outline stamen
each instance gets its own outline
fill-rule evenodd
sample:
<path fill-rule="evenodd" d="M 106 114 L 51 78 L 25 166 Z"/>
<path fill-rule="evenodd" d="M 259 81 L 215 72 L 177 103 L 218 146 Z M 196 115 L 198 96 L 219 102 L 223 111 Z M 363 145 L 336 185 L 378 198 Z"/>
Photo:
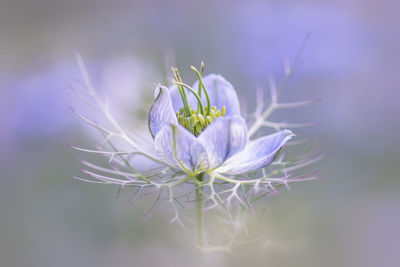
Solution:
<path fill-rule="evenodd" d="M 199 122 L 202 127 L 206 126 L 206 122 L 204 116 L 202 114 L 198 114 L 198 118 Z"/>
<path fill-rule="evenodd" d="M 213 120 L 211 116 L 206 116 L 205 121 L 206 119 L 206 125 L 207 125 L 211 124 Z"/>

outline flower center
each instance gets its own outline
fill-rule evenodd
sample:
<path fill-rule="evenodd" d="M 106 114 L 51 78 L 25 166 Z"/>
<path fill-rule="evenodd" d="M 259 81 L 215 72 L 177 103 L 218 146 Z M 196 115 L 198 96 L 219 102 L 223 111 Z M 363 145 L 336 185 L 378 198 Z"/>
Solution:
<path fill-rule="evenodd" d="M 222 109 L 220 110 L 215 106 L 211 106 L 210 99 L 206 88 L 202 80 L 202 76 L 204 72 L 204 64 L 205 63 L 201 62 L 201 71 L 198 71 L 195 67 L 191 66 L 191 68 L 195 73 L 199 81 L 197 93 L 193 88 L 182 82 L 179 72 L 177 68 L 172 68 L 174 76 L 174 82 L 177 86 L 179 91 L 182 98 L 183 106 L 180 111 L 176 113 L 177 117 L 179 123 L 191 132 L 196 136 L 197 136 L 210 124 L 219 117 L 223 117 L 226 113 L 226 107 L 222 105 Z M 198 103 L 197 110 L 193 109 L 188 103 L 186 93 L 186 89 L 196 97 Z M 201 99 L 202 92 L 203 90 L 207 101 L 207 104 L 204 108 Z"/>
<path fill-rule="evenodd" d="M 225 116 L 226 110 L 224 105 L 221 110 L 217 109 L 216 106 L 212 106 L 210 114 L 205 116 L 201 113 L 198 112 L 198 110 L 191 110 L 193 115 L 189 116 L 185 116 L 185 112 L 183 107 L 179 112 L 176 113 L 178 120 L 179 123 L 191 132 L 196 136 L 198 136 L 207 126 L 213 122 L 216 118 Z M 209 106 L 205 106 L 205 111 L 207 111 Z"/>

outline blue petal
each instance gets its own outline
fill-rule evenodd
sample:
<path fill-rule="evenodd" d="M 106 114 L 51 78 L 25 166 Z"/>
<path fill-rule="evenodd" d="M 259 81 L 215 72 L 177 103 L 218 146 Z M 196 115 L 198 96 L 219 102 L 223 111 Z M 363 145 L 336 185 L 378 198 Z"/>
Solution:
<path fill-rule="evenodd" d="M 207 153 L 204 147 L 195 136 L 180 125 L 172 124 L 163 128 L 155 138 L 155 148 L 160 159 L 169 165 L 181 169 L 190 175 L 195 175 L 201 172 L 207 171 L 209 168 Z"/>
<path fill-rule="evenodd" d="M 210 169 L 213 169 L 219 166 L 232 156 L 245 148 L 248 140 L 246 123 L 245 123 L 244 119 L 239 116 L 231 117 L 220 118 L 216 120 L 201 133 L 198 138 L 206 149 L 210 165 Z"/>
<path fill-rule="evenodd" d="M 159 86 L 155 92 L 157 96 L 149 112 L 148 119 L 148 123 L 151 134 L 153 138 L 158 134 L 163 127 L 172 124 L 178 124 L 177 118 L 173 108 L 170 95 L 168 89 L 165 87 Z"/>
<path fill-rule="evenodd" d="M 273 161 L 278 152 L 287 141 L 291 139 L 294 135 L 291 131 L 287 130 L 283 130 L 283 131 L 267 136 L 259 138 L 253 141 L 249 142 L 244 150 L 236 154 L 225 163 L 225 164 L 216 170 L 219 172 L 233 175 L 247 172 L 261 168 L 265 167 Z"/>
<path fill-rule="evenodd" d="M 240 106 L 239 102 L 238 97 L 235 90 L 231 84 L 224 78 L 221 75 L 211 74 L 206 76 L 202 79 L 205 86 L 208 92 L 210 99 L 211 105 L 215 105 L 218 109 L 222 109 L 222 105 L 226 107 L 226 116 L 240 115 Z M 202 102 L 204 106 L 207 104 L 206 99 L 204 92 L 202 92 Z M 197 92 L 198 86 L 198 80 L 192 86 Z M 195 100 L 194 103 L 198 103 Z"/>

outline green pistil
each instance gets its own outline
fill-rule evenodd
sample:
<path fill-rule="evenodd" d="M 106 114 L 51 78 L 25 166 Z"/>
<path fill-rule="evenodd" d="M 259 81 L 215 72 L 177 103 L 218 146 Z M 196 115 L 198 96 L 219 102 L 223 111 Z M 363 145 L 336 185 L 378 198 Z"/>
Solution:
<path fill-rule="evenodd" d="M 198 102 L 198 111 L 201 113 L 203 113 L 203 105 L 202 105 L 200 96 L 189 86 L 181 82 L 175 82 L 177 81 L 173 82 L 178 86 L 180 86 L 186 88 L 197 98 Z"/>
<path fill-rule="evenodd" d="M 186 93 L 184 87 L 177 85 L 179 91 L 181 95 L 185 111 L 187 116 L 191 116 L 190 107 L 187 100 Z M 182 82 L 182 80 L 180 76 L 179 72 L 177 68 L 172 67 L 172 70 L 174 74 L 174 78 L 176 82 Z"/>
<path fill-rule="evenodd" d="M 191 69 L 195 72 L 199 82 L 198 93 L 194 89 L 182 82 L 179 72 L 177 68 L 172 68 L 174 75 L 174 82 L 177 86 L 181 95 L 183 103 L 183 108 L 176 114 L 177 116 L 178 122 L 196 136 L 197 136 L 209 125 L 218 118 L 225 116 L 226 112 L 226 107 L 222 105 L 222 109 L 220 110 L 215 106 L 211 106 L 211 102 L 208 93 L 202 80 L 202 76 L 204 72 L 204 64 L 205 63 L 201 62 L 201 71 L 199 72 L 195 67 L 191 66 Z M 186 94 L 185 90 L 189 90 L 196 98 L 198 102 L 197 110 L 192 110 L 191 106 L 188 103 Z M 203 107 L 201 100 L 201 95 L 203 89 L 207 100 L 207 106 Z"/>
<path fill-rule="evenodd" d="M 207 103 L 208 111 L 206 115 L 210 115 L 209 113 L 211 109 L 211 104 L 209 96 L 204 84 L 202 80 L 202 73 L 201 73 L 193 66 L 191 66 L 191 68 L 195 73 L 199 81 L 199 91 L 201 91 L 200 88 L 203 88 L 207 101 Z M 204 71 L 204 67 L 202 64 L 202 72 Z"/>
<path fill-rule="evenodd" d="M 199 81 L 198 90 L 198 94 L 201 99 L 202 86 L 200 82 Z M 202 60 L 201 65 L 201 69 L 200 73 L 201 75 L 199 76 L 202 76 L 204 72 L 204 66 L 205 68 L 204 63 Z M 201 101 L 200 103 L 199 101 L 198 108 L 200 108 Z"/>

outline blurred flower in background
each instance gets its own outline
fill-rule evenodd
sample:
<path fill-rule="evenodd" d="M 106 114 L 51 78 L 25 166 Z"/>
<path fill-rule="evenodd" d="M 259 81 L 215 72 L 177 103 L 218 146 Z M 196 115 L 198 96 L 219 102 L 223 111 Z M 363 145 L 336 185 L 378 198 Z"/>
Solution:
<path fill-rule="evenodd" d="M 74 88 L 78 86 L 77 81 L 80 75 L 76 62 L 66 62 L 45 69 L 39 72 L 17 77 L 12 85 L 20 93 L 14 107 L 13 120 L 15 124 L 14 135 L 22 137 L 43 136 L 50 136 L 58 134 L 77 124 L 77 120 L 72 117 L 68 107 L 76 105 L 85 107 L 89 113 L 91 111 L 86 106 L 82 105 L 78 97 L 74 94 L 75 90 Z M 133 113 L 141 108 L 140 102 L 144 97 L 143 92 L 145 87 L 152 86 L 151 80 L 146 80 L 147 73 L 154 73 L 157 78 L 157 70 L 150 71 L 150 65 L 138 60 L 131 56 L 121 56 L 121 57 L 89 64 L 90 68 L 95 73 L 96 87 L 102 96 L 107 99 L 117 116 L 122 116 L 122 114 Z"/>

